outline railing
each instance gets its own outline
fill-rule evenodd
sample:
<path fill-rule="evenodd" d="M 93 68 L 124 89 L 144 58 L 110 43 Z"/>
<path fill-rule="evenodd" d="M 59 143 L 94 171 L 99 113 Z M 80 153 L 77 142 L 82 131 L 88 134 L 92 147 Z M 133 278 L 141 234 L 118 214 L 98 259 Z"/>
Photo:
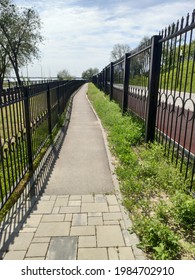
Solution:
<path fill-rule="evenodd" d="M 74 80 L 72 81 L 52 82 L 20 87 L 10 88 L 6 90 L 0 91 L 0 209 L 1 209 L 21 180 L 27 171 L 33 171 L 33 163 L 40 151 L 52 134 L 59 121 L 61 115 L 64 111 L 70 97 L 75 90 L 85 82 L 81 80 Z"/>
<path fill-rule="evenodd" d="M 165 151 L 180 167 L 181 172 L 184 172 L 184 177 L 189 180 L 189 189 L 192 191 L 195 187 L 194 177 L 195 169 L 195 67 L 195 9 L 190 18 L 189 13 L 184 21 L 184 17 L 175 24 L 173 24 L 140 46 L 117 61 L 113 62 L 107 66 L 97 75 L 93 77 L 93 82 L 101 89 L 110 95 L 110 99 L 118 102 L 123 112 L 131 111 L 145 121 L 145 141 L 147 142 L 156 140 L 165 146 Z"/>

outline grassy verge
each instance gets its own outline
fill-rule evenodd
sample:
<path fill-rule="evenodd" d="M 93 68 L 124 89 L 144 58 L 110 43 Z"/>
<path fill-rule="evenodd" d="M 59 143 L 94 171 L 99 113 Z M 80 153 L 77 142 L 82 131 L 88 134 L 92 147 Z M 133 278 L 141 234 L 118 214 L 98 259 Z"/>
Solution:
<path fill-rule="evenodd" d="M 144 127 L 141 121 L 132 116 L 123 116 L 118 105 L 109 101 L 108 97 L 98 90 L 94 85 L 89 84 L 88 96 L 101 120 L 103 125 L 107 132 L 111 151 L 117 159 L 116 170 L 124 200 L 124 204 L 129 211 L 129 214 L 133 222 L 133 229 L 138 235 L 141 241 L 140 246 L 148 255 L 149 259 L 195 259 L 195 200 L 189 195 L 185 193 L 188 182 L 183 180 L 183 176 L 175 166 L 164 154 L 164 148 L 160 145 L 155 143 L 147 145 L 143 142 Z"/>

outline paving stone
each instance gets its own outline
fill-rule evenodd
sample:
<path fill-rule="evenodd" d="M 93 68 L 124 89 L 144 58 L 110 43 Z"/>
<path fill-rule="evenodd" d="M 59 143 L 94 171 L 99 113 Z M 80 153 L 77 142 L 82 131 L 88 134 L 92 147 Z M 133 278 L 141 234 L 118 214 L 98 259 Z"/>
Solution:
<path fill-rule="evenodd" d="M 19 250 L 24 251 L 22 250 L 27 250 L 33 238 L 34 234 L 32 233 L 19 233 L 19 235 L 14 239 L 13 244 L 10 245 L 9 248 L 10 251 L 14 250 L 15 251 Z"/>
<path fill-rule="evenodd" d="M 41 243 L 41 245 L 38 243 L 32 243 L 29 248 L 27 252 L 26 257 L 42 257 L 40 256 L 44 257 L 46 254 L 48 247 L 49 243 Z"/>
<path fill-rule="evenodd" d="M 94 213 L 89 212 L 88 215 L 88 217 L 102 217 L 103 213 L 94 212 Z"/>
<path fill-rule="evenodd" d="M 53 207 L 52 214 L 58 214 L 60 210 L 60 207 Z"/>
<path fill-rule="evenodd" d="M 110 206 L 109 207 L 109 211 L 112 212 L 120 212 L 120 209 L 118 205 L 112 205 Z"/>
<path fill-rule="evenodd" d="M 68 197 L 57 197 L 56 201 L 55 202 L 55 207 L 67 206 L 68 204 Z"/>
<path fill-rule="evenodd" d="M 135 233 L 131 234 L 129 236 L 129 244 L 134 245 L 136 245 L 140 243 L 139 239 Z"/>
<path fill-rule="evenodd" d="M 92 195 L 82 195 L 82 203 L 93 203 L 94 201 L 94 196 Z"/>
<path fill-rule="evenodd" d="M 108 252 L 109 260 L 119 260 L 118 252 L 118 248 L 108 248 Z"/>
<path fill-rule="evenodd" d="M 66 221 L 69 222 L 67 221 L 71 222 L 72 220 L 73 214 L 66 214 L 65 217 L 65 221 Z"/>
<path fill-rule="evenodd" d="M 78 251 L 78 260 L 108 260 L 108 257 L 106 248 L 79 248 Z"/>
<path fill-rule="evenodd" d="M 69 235 L 70 227 L 70 222 L 44 222 L 46 223 L 41 223 L 38 228 L 36 234 L 35 232 L 35 237 L 42 236 L 40 237 L 51 236 L 67 236 Z"/>
<path fill-rule="evenodd" d="M 115 195 L 108 195 L 106 196 L 108 204 L 111 205 L 118 205 L 118 202 Z"/>
<path fill-rule="evenodd" d="M 61 207 L 59 213 L 80 213 L 80 207 L 78 206 L 72 207 L 74 206 L 69 206 L 71 207 Z"/>
<path fill-rule="evenodd" d="M 18 233 L 23 226 L 23 223 L 22 222 L 18 223 L 16 220 L 16 223 L 9 223 L 5 226 L 4 231 L 4 232 L 9 233 L 14 233 L 12 232 L 17 233 Z"/>
<path fill-rule="evenodd" d="M 121 246 L 125 246 L 120 226 L 116 225 L 111 225 L 109 226 L 97 226 L 97 243 L 98 247 L 112 247 Z"/>
<path fill-rule="evenodd" d="M 117 220 L 110 220 L 112 221 L 107 220 L 109 221 L 104 221 L 103 224 L 106 225 L 119 225 L 119 221 Z"/>
<path fill-rule="evenodd" d="M 119 254 L 119 259 L 122 260 L 135 260 L 132 249 L 131 247 L 120 247 L 118 248 Z"/>
<path fill-rule="evenodd" d="M 98 203 L 106 203 L 107 202 L 106 199 L 105 195 L 99 194 L 97 195 L 95 195 L 95 202 Z"/>
<path fill-rule="evenodd" d="M 71 226 L 70 236 L 76 236 L 91 235 L 95 235 L 95 227 L 93 226 L 73 226 L 72 228 Z"/>
<path fill-rule="evenodd" d="M 46 259 L 49 260 L 76 260 L 77 249 L 78 237 L 52 237 L 51 240 Z"/>
<path fill-rule="evenodd" d="M 48 215 L 43 215 L 41 222 L 57 222 L 64 221 L 64 219 L 65 215 L 63 214 L 52 214 Z"/>
<path fill-rule="evenodd" d="M 40 197 L 40 200 L 43 201 L 49 201 L 51 197 L 51 196 L 44 195 Z"/>
<path fill-rule="evenodd" d="M 80 248 L 81 247 L 86 247 L 84 248 L 92 247 L 96 247 L 96 237 L 94 236 L 80 236 L 79 239 L 78 247 Z"/>
<path fill-rule="evenodd" d="M 102 217 L 88 217 L 88 225 L 103 225 L 103 221 Z"/>
<path fill-rule="evenodd" d="M 70 202 L 69 200 L 68 206 L 81 206 L 81 201 L 80 200 L 76 200 L 76 201 L 71 200 Z"/>
<path fill-rule="evenodd" d="M 139 248 L 135 245 L 132 246 L 133 252 L 134 254 L 136 259 L 140 259 L 141 261 L 141 259 L 145 260 L 146 258 L 146 256 L 144 252 Z"/>
<path fill-rule="evenodd" d="M 69 200 L 81 200 L 82 198 L 82 196 L 80 195 L 70 195 Z"/>
<path fill-rule="evenodd" d="M 51 195 L 50 200 L 51 201 L 55 201 L 57 197 L 56 195 Z"/>
<path fill-rule="evenodd" d="M 55 201 L 39 201 L 33 208 L 33 214 L 47 214 L 52 213 L 52 212 L 54 205 Z"/>
<path fill-rule="evenodd" d="M 73 226 L 83 226 L 87 225 L 87 214 L 73 214 L 72 225 Z"/>
<path fill-rule="evenodd" d="M 104 221 L 109 220 L 121 220 L 122 218 L 122 214 L 119 212 L 111 212 L 113 213 L 109 212 L 111 213 L 103 213 L 103 219 Z"/>
<path fill-rule="evenodd" d="M 32 243 L 49 243 L 51 238 L 49 237 L 35 237 L 32 241 Z"/>
<path fill-rule="evenodd" d="M 125 229 L 123 230 L 122 231 L 126 246 L 132 246 L 130 245 L 134 244 L 135 240 L 134 242 L 134 237 L 132 240 L 132 237 L 130 233 L 129 234 L 128 230 Z M 132 242 L 133 239 L 133 244 Z"/>
<path fill-rule="evenodd" d="M 26 252 L 27 251 L 10 251 L 5 255 L 4 260 L 23 260 L 25 256 Z"/>
<path fill-rule="evenodd" d="M 33 215 L 29 216 L 24 224 L 25 229 L 26 227 L 30 227 L 34 228 L 38 227 L 38 226 L 41 220 L 42 216 L 43 215 Z"/>
<path fill-rule="evenodd" d="M 29 227 L 25 227 L 27 228 L 22 228 L 24 229 L 20 230 L 20 233 L 35 233 L 37 229 L 37 227 L 35 228 Z"/>
<path fill-rule="evenodd" d="M 92 212 L 90 213 L 95 212 L 106 212 L 110 211 L 108 209 L 108 207 L 106 203 L 82 203 L 81 210 L 81 212 Z"/>
<path fill-rule="evenodd" d="M 120 220 L 120 225 L 122 230 L 126 230 L 126 226 L 124 222 L 124 220 Z"/>
<path fill-rule="evenodd" d="M 45 260 L 45 257 L 27 257 L 29 258 L 25 258 L 24 260 Z"/>

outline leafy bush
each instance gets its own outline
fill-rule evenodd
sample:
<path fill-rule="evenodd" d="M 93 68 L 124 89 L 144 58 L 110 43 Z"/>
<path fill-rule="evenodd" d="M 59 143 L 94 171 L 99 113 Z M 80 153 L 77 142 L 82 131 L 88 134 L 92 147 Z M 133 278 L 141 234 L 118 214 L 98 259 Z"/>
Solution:
<path fill-rule="evenodd" d="M 187 230 L 194 230 L 195 232 L 195 199 L 188 195 L 180 192 L 178 192 L 173 198 L 173 204 L 175 208 L 175 211 L 176 219 L 179 223 L 182 226 Z"/>
<path fill-rule="evenodd" d="M 180 247 L 178 243 L 179 238 L 177 236 L 169 227 L 165 225 L 155 218 L 149 219 L 151 218 L 137 216 L 135 220 L 134 221 L 134 228 L 139 234 L 141 240 L 141 244 L 144 249 L 150 253 L 152 253 L 153 258 L 159 260 L 177 259 L 180 253 Z"/>

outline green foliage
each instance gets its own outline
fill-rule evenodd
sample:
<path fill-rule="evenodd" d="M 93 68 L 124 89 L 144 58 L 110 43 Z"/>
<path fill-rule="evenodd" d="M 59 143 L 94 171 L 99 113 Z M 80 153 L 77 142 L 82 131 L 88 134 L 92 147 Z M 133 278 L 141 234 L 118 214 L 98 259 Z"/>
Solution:
<path fill-rule="evenodd" d="M 123 203 L 128 210 L 131 217 L 134 223 L 134 231 L 140 236 L 142 248 L 148 253 L 150 258 L 157 259 L 178 259 L 184 257 L 188 259 L 195 257 L 194 234 L 195 200 L 184 192 L 188 185 L 188 181 L 184 181 L 184 176 L 180 172 L 179 168 L 165 155 L 164 147 L 158 143 L 151 143 L 146 145 L 143 141 L 144 129 L 144 123 L 130 115 L 122 115 L 120 108 L 115 102 L 110 102 L 108 98 L 90 83 L 89 87 L 88 96 L 100 118 L 107 132 L 111 150 L 115 157 L 117 162 L 116 167 L 116 172 L 124 199 Z M 180 242 L 181 238 L 184 242 Z"/>
<path fill-rule="evenodd" d="M 159 260 L 176 259 L 179 257 L 180 251 L 180 247 L 178 242 L 179 240 L 178 236 L 167 226 L 162 223 L 157 219 L 155 217 L 151 219 L 144 217 L 137 216 L 134 223 L 134 227 L 135 229 L 139 234 L 141 241 L 141 245 L 150 253 L 152 253 L 152 257 L 155 259 Z"/>
<path fill-rule="evenodd" d="M 70 72 L 66 69 L 59 71 L 57 75 L 58 80 L 71 80 L 75 78 L 69 73 Z"/>
<path fill-rule="evenodd" d="M 38 44 L 44 39 L 40 33 L 41 27 L 41 23 L 40 18 L 37 12 L 32 8 L 20 8 L 16 5 L 10 0 L 8 1 L 4 1 L 0 3 L 0 53 L 4 52 L 4 53 L 8 58 L 14 70 L 19 84 L 21 84 L 21 81 L 19 73 L 19 67 L 26 65 L 27 62 L 32 62 L 34 58 L 38 58 L 39 54 Z"/>
<path fill-rule="evenodd" d="M 99 72 L 98 68 L 90 68 L 88 69 L 84 71 L 83 70 L 82 77 L 82 78 L 87 80 L 91 80 L 93 76 L 99 73 Z"/>
<path fill-rule="evenodd" d="M 193 230 L 195 234 L 195 199 L 186 194 L 179 192 L 173 197 L 173 203 L 175 210 L 174 212 L 176 216 L 176 219 L 178 222 L 184 229 L 189 230 Z"/>

